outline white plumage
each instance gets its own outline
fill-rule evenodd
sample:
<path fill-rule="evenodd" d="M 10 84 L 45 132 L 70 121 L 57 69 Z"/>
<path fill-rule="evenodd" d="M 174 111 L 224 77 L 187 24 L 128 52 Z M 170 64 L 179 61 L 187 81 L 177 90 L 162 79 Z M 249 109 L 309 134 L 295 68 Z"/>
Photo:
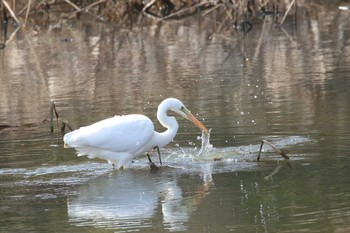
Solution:
<path fill-rule="evenodd" d="M 74 147 L 78 151 L 78 155 L 88 155 L 90 159 L 96 157 L 105 159 L 114 164 L 117 169 L 121 167 L 128 167 L 134 158 L 141 154 L 149 151 L 156 147 L 162 147 L 169 143 L 176 135 L 178 128 L 178 124 L 175 118 L 167 115 L 166 112 L 169 110 L 176 112 L 187 119 L 191 121 L 204 131 L 208 133 L 207 128 L 195 118 L 185 106 L 178 100 L 174 98 L 165 99 L 158 107 L 157 116 L 160 123 L 168 129 L 165 132 L 159 133 L 155 131 L 152 121 L 146 116 L 138 114 L 134 114 L 121 116 L 117 116 L 103 120 L 93 124 L 68 133 L 64 137 L 65 147 Z"/>

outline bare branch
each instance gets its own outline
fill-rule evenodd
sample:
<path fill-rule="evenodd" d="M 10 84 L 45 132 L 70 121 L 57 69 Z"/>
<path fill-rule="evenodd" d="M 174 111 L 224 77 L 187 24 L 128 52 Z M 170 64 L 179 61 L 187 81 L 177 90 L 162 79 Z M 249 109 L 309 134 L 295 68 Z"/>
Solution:
<path fill-rule="evenodd" d="M 289 159 L 289 156 L 288 156 L 283 152 L 274 146 L 273 144 L 266 140 L 262 140 L 260 148 L 257 159 L 258 162 L 260 160 L 260 156 L 263 146 L 264 143 L 268 144 L 271 148 L 272 148 L 284 158 L 287 159 Z"/>

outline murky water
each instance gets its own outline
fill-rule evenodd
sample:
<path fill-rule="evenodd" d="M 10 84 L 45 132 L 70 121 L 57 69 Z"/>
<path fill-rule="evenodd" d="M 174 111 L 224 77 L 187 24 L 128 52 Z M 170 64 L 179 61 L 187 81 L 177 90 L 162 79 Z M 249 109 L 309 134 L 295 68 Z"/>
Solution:
<path fill-rule="evenodd" d="M 126 30 L 103 24 L 80 22 L 62 24 L 39 31 L 39 35 L 19 32 L 6 49 L 0 51 L 0 231 L 7 232 L 49 231 L 62 232 L 120 232 L 131 231 L 154 232 L 182 231 L 201 232 L 350 232 L 349 142 L 350 114 L 350 68 L 348 54 L 350 43 L 349 13 L 329 10 L 318 12 L 318 17 L 302 18 L 296 27 L 293 22 L 285 23 L 283 27 L 274 27 L 268 20 L 241 38 L 238 34 L 225 32 L 215 33 L 216 27 L 201 27 L 201 23 L 184 26 L 164 23 L 153 26 L 136 27 Z M 64 149 L 61 132 L 50 133 L 49 126 L 44 120 L 49 118 L 49 101 L 55 101 L 61 121 L 66 119 L 75 128 L 118 114 L 141 113 L 153 118 L 158 131 L 163 129 L 156 120 L 156 107 L 163 99 L 170 96 L 181 99 L 206 126 L 212 129 L 210 141 L 213 146 L 211 150 L 201 151 L 200 131 L 189 122 L 179 118 L 180 128 L 174 142 L 161 150 L 164 166 L 161 171 L 153 172 L 149 170 L 146 158 L 142 156 L 126 171 L 115 171 L 104 161 L 76 157 L 74 149 Z M 291 157 L 287 162 L 265 145 L 260 163 L 255 161 L 262 138 L 271 141 Z"/>

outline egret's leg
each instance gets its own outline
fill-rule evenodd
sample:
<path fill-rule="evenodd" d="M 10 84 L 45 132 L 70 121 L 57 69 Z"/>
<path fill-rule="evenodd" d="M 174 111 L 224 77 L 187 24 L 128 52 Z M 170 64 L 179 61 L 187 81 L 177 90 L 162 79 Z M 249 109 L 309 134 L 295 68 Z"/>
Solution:
<path fill-rule="evenodd" d="M 162 162 L 160 152 L 160 150 L 158 146 L 154 147 L 156 148 L 158 153 L 159 157 L 160 166 L 162 166 Z"/>
<path fill-rule="evenodd" d="M 107 163 L 112 165 L 112 168 L 114 171 L 115 167 L 115 162 L 110 160 L 106 160 L 109 162 Z"/>
<path fill-rule="evenodd" d="M 150 163 L 150 166 L 151 170 L 157 170 L 160 168 L 154 164 L 151 159 L 149 153 L 148 153 L 146 154 Z"/>

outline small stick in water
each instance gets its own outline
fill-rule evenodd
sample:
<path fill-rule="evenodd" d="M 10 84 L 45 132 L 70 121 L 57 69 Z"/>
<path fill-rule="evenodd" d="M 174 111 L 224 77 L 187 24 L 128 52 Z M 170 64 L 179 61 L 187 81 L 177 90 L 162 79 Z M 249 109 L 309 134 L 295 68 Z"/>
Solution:
<path fill-rule="evenodd" d="M 69 123 L 67 122 L 69 121 L 63 121 L 61 127 L 61 133 L 65 133 L 66 126 L 70 131 L 73 131 L 73 129 Z"/>
<path fill-rule="evenodd" d="M 54 112 L 56 117 L 57 130 L 58 128 L 58 120 L 59 116 L 56 109 L 55 104 L 52 100 L 50 103 L 50 131 L 53 132 L 54 130 L 54 122 L 53 124 Z"/>
<path fill-rule="evenodd" d="M 54 130 L 54 126 L 53 122 L 54 114 L 53 116 L 54 110 L 53 111 L 54 107 L 54 102 L 51 101 L 50 104 L 50 131 L 53 132 Z"/>
<path fill-rule="evenodd" d="M 264 143 L 268 144 L 271 147 L 284 158 L 287 159 L 289 159 L 289 156 L 288 156 L 283 152 L 277 148 L 268 141 L 266 140 L 262 140 L 260 148 L 257 159 L 258 162 L 260 160 L 260 156 L 262 149 Z"/>

